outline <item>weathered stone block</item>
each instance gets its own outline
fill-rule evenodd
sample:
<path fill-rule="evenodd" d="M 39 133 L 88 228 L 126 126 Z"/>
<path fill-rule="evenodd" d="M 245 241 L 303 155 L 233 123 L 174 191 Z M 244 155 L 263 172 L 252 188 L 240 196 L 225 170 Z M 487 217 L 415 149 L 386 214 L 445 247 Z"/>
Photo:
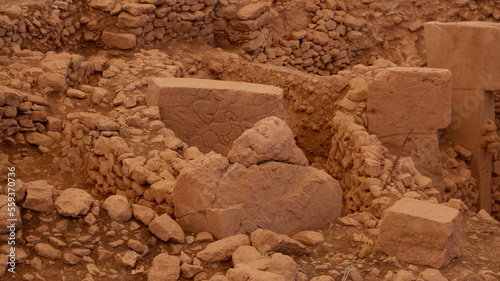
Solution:
<path fill-rule="evenodd" d="M 458 22 L 452 23 L 428 22 L 424 24 L 424 31 L 427 54 L 428 66 L 450 69 L 453 74 L 453 89 L 467 89 L 500 90 L 500 80 L 498 73 L 500 66 L 500 53 L 497 45 L 492 43 L 500 41 L 500 24 L 496 23 L 482 22 Z"/>
<path fill-rule="evenodd" d="M 376 243 L 376 248 L 381 251 L 389 255 L 397 257 L 401 261 L 440 268 L 448 264 L 454 258 L 460 256 L 461 246 L 461 216 L 458 210 L 441 205 L 408 198 L 405 198 L 398 201 L 390 208 L 386 212 L 381 221 L 380 233 Z"/>
<path fill-rule="evenodd" d="M 160 109 L 161 118 L 168 128 L 172 129 L 178 137 L 192 146 L 197 146 L 203 152 L 214 151 L 226 155 L 233 141 L 240 136 L 243 131 L 251 127 L 258 121 L 269 116 L 276 116 L 281 118 L 283 114 L 283 95 L 281 89 L 265 85 L 236 82 L 179 78 L 153 78 L 150 82 L 148 95 L 146 100 L 149 106 L 157 105 Z"/>
<path fill-rule="evenodd" d="M 451 121 L 451 71 L 443 69 L 401 67 L 392 67 L 378 73 L 369 86 L 367 108 L 369 132 L 380 137 L 398 134 L 407 135 L 412 128 L 415 133 L 435 133 L 437 129 L 447 128 Z"/>
<path fill-rule="evenodd" d="M 183 169 L 174 188 L 174 202 L 177 220 L 184 230 L 194 232 L 209 231 L 217 238 L 221 238 L 237 233 L 248 233 L 260 227 L 288 235 L 307 229 L 323 226 L 337 219 L 340 215 L 342 192 L 339 184 L 325 172 L 309 167 L 270 161 L 259 165 L 253 165 L 247 168 L 237 163 L 228 166 L 225 158 L 214 153 L 210 153 L 192 160 L 189 166 Z"/>
<path fill-rule="evenodd" d="M 136 45 L 136 36 L 133 34 L 121 34 L 104 31 L 101 36 L 101 39 L 106 47 L 111 48 L 115 48 L 125 50 L 134 48 Z"/>
<path fill-rule="evenodd" d="M 89 1 L 88 5 L 93 8 L 102 10 L 108 12 L 112 10 L 114 8 L 115 4 L 115 0 L 93 0 Z"/>

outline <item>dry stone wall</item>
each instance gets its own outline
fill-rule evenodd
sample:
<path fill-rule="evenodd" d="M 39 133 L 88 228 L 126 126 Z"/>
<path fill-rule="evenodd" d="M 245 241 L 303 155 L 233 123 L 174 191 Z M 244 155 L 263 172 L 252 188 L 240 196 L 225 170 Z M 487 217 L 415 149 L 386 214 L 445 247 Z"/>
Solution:
<path fill-rule="evenodd" d="M 106 47 L 120 49 L 158 48 L 170 40 L 179 39 L 185 41 L 195 41 L 213 44 L 213 20 L 216 1 L 211 0 L 201 1 L 156 1 L 144 0 L 139 2 L 131 1 L 98 0 L 80 1 L 66 0 L 56 1 L 50 1 L 39 3 L 18 3 L 0 4 L 0 49 L 2 54 L 8 54 L 24 48 L 44 51 L 60 49 L 78 50 L 83 47 L 97 43 Z"/>
<path fill-rule="evenodd" d="M 24 5 L 11 1 L 6 1 L 0 4 L 0 46 L 1 54 L 5 55 L 13 52 L 17 52 L 26 47 L 33 50 L 47 51 L 62 48 L 78 48 L 78 41 L 75 36 L 81 25 L 76 14 L 80 11 L 78 2 L 76 3 L 72 0 L 65 1 L 49 1 L 31 2 Z"/>
<path fill-rule="evenodd" d="M 165 1 L 155 0 L 93 0 L 85 1 L 63 0 L 47 0 L 41 3 L 25 2 L 0 4 L 0 49 L 2 53 L 10 53 L 25 47 L 43 51 L 59 49 L 74 50 L 97 44 L 108 48 L 121 49 L 160 48 L 172 40 L 193 41 L 239 49 L 245 58 L 259 62 L 288 66 L 320 75 L 329 75 L 359 63 L 371 63 L 379 57 L 387 57 L 399 64 L 419 67 L 423 60 L 423 44 L 419 44 L 423 24 L 421 17 L 441 21 L 473 20 L 496 21 L 500 20 L 500 7 L 496 4 L 473 4 L 471 0 L 453 4 L 451 10 L 439 4 L 432 14 L 417 7 L 423 3 L 399 3 L 392 6 L 364 1 L 354 3 L 337 0 L 293 1 L 263 1 L 169 0 Z M 416 9 L 413 14 L 408 14 L 412 9 Z"/>
<path fill-rule="evenodd" d="M 100 31 L 104 31 L 100 38 L 104 45 L 111 48 L 126 49 L 131 49 L 135 47 L 144 48 L 158 48 L 173 39 L 180 39 L 184 41 L 198 41 L 213 44 L 213 19 L 216 0 L 160 1 L 153 0 L 129 1 L 92 0 L 87 3 L 92 8 L 109 14 L 111 20 L 117 27 L 108 24 L 103 27 L 90 18 L 85 19 L 86 24 L 82 31 L 83 39 L 93 41 L 98 39 Z M 96 30 L 94 26 L 100 26 Z"/>
<path fill-rule="evenodd" d="M 473 156 L 471 152 L 458 144 L 449 143 L 447 144 L 440 144 L 443 182 L 444 184 L 444 201 L 446 202 L 452 199 L 461 199 L 471 211 L 479 211 L 477 208 L 477 203 L 479 192 L 477 189 L 477 180 L 474 178 L 468 165 Z"/>
<path fill-rule="evenodd" d="M 248 58 L 258 62 L 289 66 L 295 68 L 322 75 L 330 75 L 349 65 L 351 52 L 364 47 L 362 43 L 363 35 L 361 31 L 366 22 L 364 18 L 355 17 L 347 13 L 347 9 L 343 1 L 319 1 L 299 2 L 293 11 L 289 2 L 257 1 L 243 1 L 235 3 L 220 1 L 217 7 L 217 18 L 215 22 L 215 33 L 216 39 L 219 44 L 227 43 L 241 48 L 246 54 Z M 295 18 L 290 14 L 291 20 L 295 20 L 305 23 L 292 30 L 286 28 L 284 33 L 283 26 L 291 23 L 283 23 L 279 16 L 295 12 Z M 306 14 L 296 11 L 305 8 Z"/>
<path fill-rule="evenodd" d="M 4 61 L 7 67 L 0 69 L 0 118 L 1 122 L 0 141 L 6 141 L 12 144 L 23 144 L 27 142 L 41 147 L 45 151 L 61 138 L 60 133 L 63 129 L 61 119 L 48 115 L 49 107 L 48 94 L 65 92 L 68 87 L 84 82 L 93 69 L 92 64 L 79 55 L 64 53 L 57 54 L 52 52 L 45 54 L 36 51 L 22 50 Z M 15 59 L 16 63 L 12 63 Z"/>
<path fill-rule="evenodd" d="M 333 177 L 339 180 L 345 194 L 346 208 L 348 212 L 366 211 L 380 216 L 384 210 L 400 198 L 407 197 L 418 199 L 426 199 L 433 197 L 438 200 L 440 192 L 431 186 L 432 180 L 422 175 L 416 168 L 410 157 L 401 158 L 391 155 L 375 135 L 370 135 L 363 126 L 356 124 L 351 116 L 340 114 L 332 119 L 333 128 L 332 147 L 329 153 L 326 168 Z"/>
<path fill-rule="evenodd" d="M 368 87 L 378 75 L 392 69 L 394 65 L 388 61 L 378 60 L 371 66 L 357 65 L 350 72 L 345 71 L 340 73 L 349 79 L 349 88 L 344 97 L 336 102 L 337 114 L 332 120 L 332 145 L 326 166 L 328 171 L 340 181 L 350 211 L 369 210 L 373 212 L 373 208 L 385 208 L 385 206 L 370 206 L 381 203 L 380 199 L 374 200 L 374 194 L 380 196 L 381 190 L 386 204 L 391 204 L 391 199 L 384 196 L 401 193 L 395 196 L 403 196 L 415 198 L 423 198 L 434 197 L 438 200 L 445 199 L 458 198 L 465 202 L 469 209 L 476 210 L 478 194 L 476 181 L 473 177 L 467 163 L 472 157 L 472 153 L 463 147 L 453 143 L 440 143 L 433 153 L 437 155 L 442 172 L 438 175 L 444 184 L 444 190 L 435 189 L 435 184 L 418 167 L 414 161 L 421 161 L 428 158 L 419 159 L 418 156 L 404 154 L 408 142 L 422 143 L 418 140 L 423 134 L 411 135 L 406 132 L 393 150 L 389 151 L 377 136 L 367 133 L 369 122 L 367 108 L 367 102 L 370 97 L 372 88 Z M 445 108 L 433 111 L 443 113 L 438 121 L 449 115 L 449 109 Z M 379 153 L 365 153 L 361 148 L 371 143 L 370 149 L 374 149 Z M 366 171 L 376 171 L 373 175 L 369 176 Z M 408 138 L 403 146 L 404 137 Z M 384 113 L 377 110 L 378 114 Z M 410 72 L 414 68 L 408 68 Z"/>
<path fill-rule="evenodd" d="M 65 139 L 68 144 L 63 150 L 59 164 L 63 172 L 82 169 L 88 175 L 86 184 L 93 187 L 94 196 L 98 197 L 116 194 L 123 195 L 132 202 L 156 209 L 160 213 L 166 212 L 172 214 L 173 210 L 172 192 L 177 174 L 187 163 L 181 154 L 187 150 L 187 145 L 175 137 L 172 131 L 166 129 L 159 119 L 158 107 L 142 107 L 137 110 L 140 116 L 147 120 L 142 127 L 141 134 L 147 135 L 146 146 L 136 145 L 133 137 L 127 135 L 125 125 L 119 123 L 118 119 L 110 118 L 97 113 L 70 113 L 67 117 L 68 122 L 65 127 Z M 194 157 L 201 153 L 192 147 L 185 155 L 189 157 Z M 133 130 L 130 130 L 133 135 L 140 133 Z"/>

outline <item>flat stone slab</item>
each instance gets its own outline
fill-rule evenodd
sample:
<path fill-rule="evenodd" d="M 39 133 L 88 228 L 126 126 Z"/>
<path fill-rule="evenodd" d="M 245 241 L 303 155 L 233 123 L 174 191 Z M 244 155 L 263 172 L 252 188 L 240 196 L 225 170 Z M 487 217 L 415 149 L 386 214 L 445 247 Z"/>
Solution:
<path fill-rule="evenodd" d="M 459 22 L 453 23 L 431 22 L 424 23 L 424 33 L 426 45 L 428 66 L 450 69 L 453 74 L 453 89 L 467 89 L 500 90 L 500 80 L 499 76 L 500 68 L 500 52 L 496 42 L 500 41 L 500 24 L 496 23 L 482 22 Z"/>
<path fill-rule="evenodd" d="M 386 212 L 381 221 L 380 233 L 376 243 L 376 248 L 381 251 L 402 261 L 422 265 L 426 265 L 438 268 L 445 266 L 454 258 L 460 256 L 461 246 L 461 216 L 458 210 L 445 206 L 433 203 L 407 198 L 398 201 L 390 208 Z"/>
<path fill-rule="evenodd" d="M 184 78 L 152 78 L 149 85 L 149 89 L 146 100 L 149 106 L 159 106 L 161 119 L 167 127 L 173 130 L 178 138 L 186 142 L 191 146 L 196 146 L 204 153 L 214 151 L 226 156 L 233 141 L 241 135 L 245 130 L 250 128 L 258 121 L 266 117 L 273 116 L 283 118 L 283 91 L 279 88 L 265 85 L 239 82 Z"/>

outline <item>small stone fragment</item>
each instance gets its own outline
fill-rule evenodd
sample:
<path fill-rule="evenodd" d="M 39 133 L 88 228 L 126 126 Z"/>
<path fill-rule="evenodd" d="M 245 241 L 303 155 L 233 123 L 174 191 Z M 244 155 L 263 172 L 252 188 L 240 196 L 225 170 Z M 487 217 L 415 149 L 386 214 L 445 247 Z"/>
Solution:
<path fill-rule="evenodd" d="M 206 248 L 196 254 L 196 257 L 206 262 L 215 262 L 224 261 L 230 258 L 233 253 L 237 249 L 241 246 L 250 245 L 250 240 L 248 236 L 241 234 L 237 234 L 239 235 L 230 236 L 214 242 L 208 244 Z"/>
<path fill-rule="evenodd" d="M 171 241 L 175 243 L 185 243 L 185 235 L 181 227 L 167 214 L 164 214 L 156 218 L 149 224 L 148 229 L 157 237 L 162 240 L 166 242 Z"/>

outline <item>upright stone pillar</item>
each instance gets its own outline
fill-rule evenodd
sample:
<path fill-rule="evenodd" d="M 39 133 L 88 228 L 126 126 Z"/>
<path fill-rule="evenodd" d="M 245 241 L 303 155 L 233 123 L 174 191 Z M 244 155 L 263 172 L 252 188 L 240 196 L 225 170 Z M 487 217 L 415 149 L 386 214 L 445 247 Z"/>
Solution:
<path fill-rule="evenodd" d="M 494 97 L 491 91 L 500 90 L 500 49 L 497 44 L 500 40 L 500 24 L 484 22 L 467 22 L 451 23 L 429 22 L 424 25 L 424 31 L 427 53 L 428 66 L 450 69 L 453 75 L 453 90 L 452 99 L 453 109 L 451 125 L 446 129 L 446 137 L 470 150 L 473 154 L 470 166 L 474 177 L 478 179 L 479 197 L 479 207 L 491 212 L 491 190 L 492 156 L 481 144 L 482 135 L 481 127 L 488 120 L 495 120 L 494 103 Z"/>
<path fill-rule="evenodd" d="M 450 123 L 451 117 L 451 71 L 443 69 L 402 67 L 392 67 L 380 72 L 370 84 L 367 103 L 368 127 L 369 132 L 378 136 L 382 143 L 387 147 L 391 154 L 405 156 L 411 156 L 418 170 L 424 175 L 432 179 L 434 187 L 440 191 L 441 195 L 444 195 L 444 189 L 438 139 L 437 130 L 446 128 Z M 412 138 L 403 147 L 403 143 L 407 137 Z"/>

